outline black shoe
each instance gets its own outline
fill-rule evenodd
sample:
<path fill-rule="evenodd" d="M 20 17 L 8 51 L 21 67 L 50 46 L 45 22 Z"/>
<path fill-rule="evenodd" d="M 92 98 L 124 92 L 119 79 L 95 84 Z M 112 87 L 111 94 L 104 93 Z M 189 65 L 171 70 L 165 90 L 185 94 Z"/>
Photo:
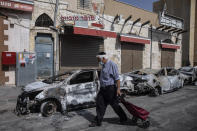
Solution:
<path fill-rule="evenodd" d="M 134 116 L 133 116 L 132 120 L 132 124 L 137 124 L 138 118 Z"/>
<path fill-rule="evenodd" d="M 102 125 L 100 123 L 92 122 L 93 123 L 89 124 L 89 127 L 93 127 L 100 126 Z"/>
<path fill-rule="evenodd" d="M 127 118 L 123 120 L 120 120 L 120 124 L 123 125 L 125 125 L 127 121 Z"/>

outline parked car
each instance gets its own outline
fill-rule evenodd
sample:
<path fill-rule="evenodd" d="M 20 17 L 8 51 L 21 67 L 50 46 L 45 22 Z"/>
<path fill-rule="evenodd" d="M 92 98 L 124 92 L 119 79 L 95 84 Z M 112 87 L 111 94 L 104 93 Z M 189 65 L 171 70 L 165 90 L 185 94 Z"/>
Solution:
<path fill-rule="evenodd" d="M 156 96 L 160 94 L 161 93 L 160 90 L 159 82 L 157 78 L 154 74 L 157 70 L 149 69 L 140 69 L 142 70 L 138 70 L 131 72 L 123 74 L 122 73 L 122 78 L 123 76 L 126 77 L 126 76 L 131 78 L 129 80 L 127 77 L 127 81 L 125 82 L 121 82 L 123 83 L 124 91 L 128 93 L 129 94 L 136 94 L 140 95 L 141 94 L 148 94 L 148 93 L 154 96 Z"/>
<path fill-rule="evenodd" d="M 16 108 L 16 112 L 19 114 L 26 114 L 30 112 L 41 111 L 44 117 L 45 116 L 49 116 L 55 112 L 57 111 L 61 111 L 63 113 L 76 108 L 93 106 L 95 103 L 95 98 L 99 89 L 99 85 L 98 74 L 97 70 L 91 69 L 93 70 L 77 70 L 72 72 L 68 72 L 52 77 L 49 78 L 45 80 L 31 83 L 26 86 L 23 90 L 22 94 L 18 96 L 18 98 Z"/>
<path fill-rule="evenodd" d="M 188 66 L 186 67 L 181 67 L 179 70 L 181 77 L 185 78 L 184 79 L 184 84 L 194 84 L 197 80 L 197 67 L 192 67 Z"/>
<path fill-rule="evenodd" d="M 28 84 L 23 90 L 23 91 L 18 97 L 16 107 L 16 111 L 18 115 L 22 114 L 26 114 L 32 112 L 40 111 L 43 115 L 44 116 L 49 116 L 55 112 L 58 111 L 64 113 L 68 111 L 77 109 L 81 108 L 85 108 L 95 106 L 95 99 L 100 87 L 99 77 L 100 71 L 95 69 L 90 69 L 86 70 L 78 70 L 71 72 L 66 72 L 49 78 L 42 81 L 39 81 Z M 126 76 L 122 79 L 121 80 L 121 84 L 127 82 L 129 78 Z"/>
<path fill-rule="evenodd" d="M 129 83 L 127 80 L 126 84 L 127 86 L 124 86 L 123 85 L 125 92 L 126 92 L 130 94 L 132 93 L 137 94 L 149 94 L 152 96 L 157 96 L 162 94 L 165 93 L 174 91 L 182 87 L 183 87 L 184 82 L 184 78 L 180 72 L 178 72 L 180 71 L 173 68 L 167 67 L 159 70 L 149 69 L 144 69 L 138 70 L 131 72 L 123 74 L 121 75 L 131 77 Z M 133 86 L 129 86 L 127 85 L 131 85 Z M 127 84 L 128 83 L 130 84 Z"/>
<path fill-rule="evenodd" d="M 167 68 L 163 68 L 158 71 L 159 72 L 155 74 L 157 77 L 160 84 L 159 84 L 161 88 L 161 94 L 174 91 L 182 87 L 183 87 L 184 83 L 184 79 L 181 75 L 179 71 L 175 69 L 170 67 L 165 67 Z"/>

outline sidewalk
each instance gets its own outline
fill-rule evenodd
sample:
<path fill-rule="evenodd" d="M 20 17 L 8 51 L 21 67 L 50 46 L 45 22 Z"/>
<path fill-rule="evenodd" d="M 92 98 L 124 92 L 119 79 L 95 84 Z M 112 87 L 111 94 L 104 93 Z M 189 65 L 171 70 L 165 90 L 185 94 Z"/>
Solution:
<path fill-rule="evenodd" d="M 0 108 L 0 112 L 2 112 L 13 111 L 16 105 L 17 98 L 21 91 L 21 88 L 20 87 L 10 86 L 0 86 L 0 106 L 1 104 Z"/>

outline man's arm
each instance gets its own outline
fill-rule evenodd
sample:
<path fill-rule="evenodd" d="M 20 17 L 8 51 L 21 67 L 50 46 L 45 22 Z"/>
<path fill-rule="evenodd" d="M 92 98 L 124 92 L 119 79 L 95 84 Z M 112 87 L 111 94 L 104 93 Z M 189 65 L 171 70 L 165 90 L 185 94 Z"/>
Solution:
<path fill-rule="evenodd" d="M 116 83 L 117 87 L 117 95 L 121 95 L 120 88 L 120 81 L 118 68 L 116 64 L 115 63 L 112 67 L 114 79 Z"/>
<path fill-rule="evenodd" d="M 117 87 L 117 95 L 121 96 L 119 95 L 121 95 L 120 88 L 120 80 L 118 80 L 116 81 Z"/>

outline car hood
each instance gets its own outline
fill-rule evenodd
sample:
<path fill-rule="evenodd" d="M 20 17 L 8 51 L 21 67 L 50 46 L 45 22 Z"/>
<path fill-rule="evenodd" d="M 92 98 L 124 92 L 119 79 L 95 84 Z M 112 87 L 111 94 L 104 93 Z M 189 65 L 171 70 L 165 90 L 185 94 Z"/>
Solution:
<path fill-rule="evenodd" d="M 42 90 L 45 88 L 45 87 L 51 85 L 46 83 L 45 83 L 41 81 L 36 81 L 38 82 L 34 82 L 29 84 L 25 86 L 24 91 L 27 92 L 34 91 L 37 90 L 35 91 Z"/>

